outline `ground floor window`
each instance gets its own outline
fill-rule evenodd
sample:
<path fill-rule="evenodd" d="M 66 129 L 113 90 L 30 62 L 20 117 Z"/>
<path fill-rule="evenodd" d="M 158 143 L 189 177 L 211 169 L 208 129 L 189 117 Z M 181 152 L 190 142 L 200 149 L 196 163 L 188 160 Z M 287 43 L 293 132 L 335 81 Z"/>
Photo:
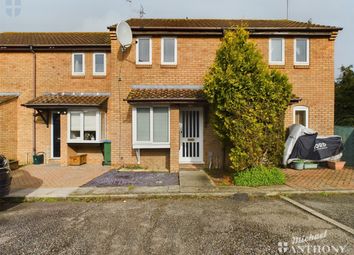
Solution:
<path fill-rule="evenodd" d="M 308 107 L 302 106 L 295 106 L 293 110 L 293 123 L 296 124 L 300 124 L 306 127 L 308 127 Z"/>
<path fill-rule="evenodd" d="M 169 107 L 166 106 L 162 107 L 163 106 L 155 107 L 146 106 L 142 107 L 137 107 L 133 108 L 133 148 L 169 148 Z"/>
<path fill-rule="evenodd" d="M 106 113 L 100 111 L 96 109 L 89 109 L 87 110 L 72 110 L 68 112 L 68 142 L 75 143 L 92 143 L 99 142 L 103 139 L 105 139 L 106 129 Z"/>

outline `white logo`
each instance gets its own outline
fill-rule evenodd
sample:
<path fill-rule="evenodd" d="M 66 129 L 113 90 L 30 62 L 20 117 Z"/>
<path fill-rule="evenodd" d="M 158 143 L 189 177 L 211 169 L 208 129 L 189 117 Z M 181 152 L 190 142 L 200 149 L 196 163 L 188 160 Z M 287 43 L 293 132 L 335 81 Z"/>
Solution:
<path fill-rule="evenodd" d="M 288 244 L 287 242 L 278 242 L 278 251 L 281 253 L 286 253 L 288 250 L 289 249 Z"/>
<path fill-rule="evenodd" d="M 347 254 L 348 252 L 347 245 L 333 245 L 325 243 L 323 244 L 311 244 L 311 242 L 316 241 L 327 238 L 327 230 L 323 231 L 325 232 L 314 234 L 310 234 L 306 236 L 296 236 L 292 237 L 292 241 L 290 244 L 287 242 L 278 242 L 278 252 L 281 254 L 338 254 Z"/>
<path fill-rule="evenodd" d="M 323 231 L 325 232 L 314 234 L 310 234 L 306 236 L 293 236 L 292 239 L 292 244 L 301 244 L 306 243 L 312 241 L 323 239 L 325 239 L 327 236 L 327 230 Z"/>
<path fill-rule="evenodd" d="M 321 143 L 319 143 L 315 144 L 314 149 L 314 151 L 320 150 L 327 149 L 327 144 L 323 142 Z"/>
<path fill-rule="evenodd" d="M 21 11 L 21 0 L 5 0 L 5 10 L 7 15 L 11 17 L 16 17 L 20 15 Z"/>

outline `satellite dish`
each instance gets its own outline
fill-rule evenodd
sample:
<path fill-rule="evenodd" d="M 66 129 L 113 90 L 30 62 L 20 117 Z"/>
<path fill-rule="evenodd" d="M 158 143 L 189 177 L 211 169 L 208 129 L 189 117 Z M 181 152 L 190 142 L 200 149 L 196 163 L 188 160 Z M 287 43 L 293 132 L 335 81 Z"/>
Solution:
<path fill-rule="evenodd" d="M 117 28 L 117 37 L 122 47 L 122 49 L 123 51 L 131 46 L 132 42 L 132 31 L 128 23 L 124 21 L 120 22 Z"/>

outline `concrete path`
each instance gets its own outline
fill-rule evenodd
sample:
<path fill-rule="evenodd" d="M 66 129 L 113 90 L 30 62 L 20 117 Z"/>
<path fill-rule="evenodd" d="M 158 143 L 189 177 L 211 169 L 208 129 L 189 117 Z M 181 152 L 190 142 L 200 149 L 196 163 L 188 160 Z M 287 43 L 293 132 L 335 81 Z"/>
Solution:
<path fill-rule="evenodd" d="M 179 172 L 180 184 L 181 187 L 196 187 L 213 188 L 214 186 L 211 181 L 207 175 L 203 170 L 198 170 L 200 171 L 181 171 Z"/>
<path fill-rule="evenodd" d="M 7 197 L 12 198 L 66 198 L 78 188 L 76 187 L 67 187 L 65 188 L 37 188 L 39 189 L 29 188 L 23 189 L 11 192 Z"/>

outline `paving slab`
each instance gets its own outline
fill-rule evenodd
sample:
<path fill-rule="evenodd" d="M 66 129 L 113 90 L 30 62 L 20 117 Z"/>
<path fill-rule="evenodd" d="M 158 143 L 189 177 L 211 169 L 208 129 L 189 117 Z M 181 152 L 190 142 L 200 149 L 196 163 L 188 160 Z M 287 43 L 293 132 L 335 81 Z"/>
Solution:
<path fill-rule="evenodd" d="M 190 187 L 197 187 L 210 188 L 214 188 L 214 186 L 208 176 L 203 170 L 193 171 L 183 171 L 183 170 L 179 172 L 179 176 L 180 184 L 181 188 Z"/>
<path fill-rule="evenodd" d="M 118 194 L 125 194 L 129 192 L 129 191 L 128 187 L 97 187 L 93 189 L 89 194 L 96 195 L 101 195 Z M 74 195 L 76 193 L 75 191 Z"/>
<path fill-rule="evenodd" d="M 31 188 L 19 190 L 12 192 L 8 195 L 6 197 L 14 198 L 14 197 L 35 198 L 44 197 L 42 198 L 48 197 L 63 198 L 67 197 L 77 189 L 76 187 L 71 187 L 66 188 L 47 188 L 29 189 Z"/>
<path fill-rule="evenodd" d="M 172 185 L 168 186 L 168 192 L 171 193 L 176 193 L 180 192 L 180 186 L 178 185 Z"/>

